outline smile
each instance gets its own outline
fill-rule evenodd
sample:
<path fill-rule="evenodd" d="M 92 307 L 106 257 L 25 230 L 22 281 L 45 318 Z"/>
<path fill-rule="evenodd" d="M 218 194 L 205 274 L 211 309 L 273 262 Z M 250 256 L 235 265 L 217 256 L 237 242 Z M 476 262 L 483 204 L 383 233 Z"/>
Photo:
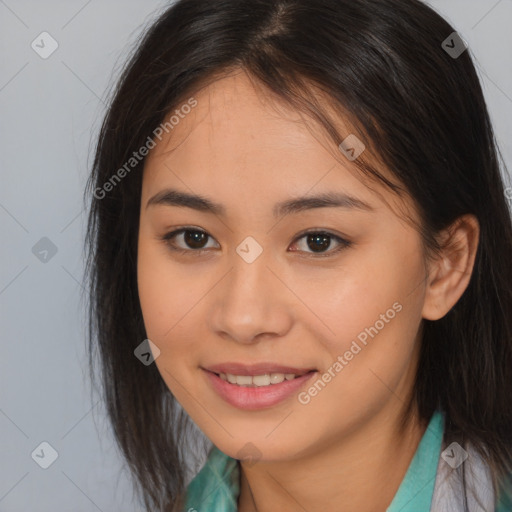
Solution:
<path fill-rule="evenodd" d="M 261 375 L 256 375 L 252 376 L 248 375 L 237 375 L 221 373 L 217 375 L 223 380 L 239 386 L 254 387 L 260 387 L 278 384 L 286 380 L 292 380 L 297 377 L 295 374 L 273 373 L 268 373 Z"/>
<path fill-rule="evenodd" d="M 243 371 L 239 370 L 235 373 L 220 371 L 218 372 L 202 369 L 203 374 L 205 375 L 210 386 L 224 401 L 237 408 L 247 410 L 254 410 L 268 408 L 278 404 L 300 391 L 313 376 L 317 374 L 317 370 L 302 370 L 296 369 L 297 373 L 272 372 L 258 373 L 263 370 L 254 370 L 253 374 L 249 373 L 250 369 L 246 367 Z"/>

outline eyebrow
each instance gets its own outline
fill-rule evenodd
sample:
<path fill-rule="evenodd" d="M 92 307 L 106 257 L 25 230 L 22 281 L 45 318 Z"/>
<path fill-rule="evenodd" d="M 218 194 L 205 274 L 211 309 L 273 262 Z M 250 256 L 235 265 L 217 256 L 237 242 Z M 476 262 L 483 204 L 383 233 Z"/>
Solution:
<path fill-rule="evenodd" d="M 372 211 L 375 209 L 367 203 L 355 197 L 344 193 L 328 192 L 316 195 L 294 198 L 277 203 L 272 210 L 273 216 L 277 217 L 316 208 L 335 207 L 368 211 Z M 159 205 L 185 207 L 221 216 L 226 214 L 226 210 L 224 206 L 200 195 L 192 194 L 174 189 L 164 189 L 149 199 L 145 207 L 147 208 L 152 205 Z"/>

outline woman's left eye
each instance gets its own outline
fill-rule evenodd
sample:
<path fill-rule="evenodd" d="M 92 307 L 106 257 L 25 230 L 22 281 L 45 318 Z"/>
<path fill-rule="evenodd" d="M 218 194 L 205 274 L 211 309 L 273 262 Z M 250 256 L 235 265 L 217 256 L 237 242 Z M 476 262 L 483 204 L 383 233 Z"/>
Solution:
<path fill-rule="evenodd" d="M 339 236 L 329 232 L 321 230 L 304 232 L 295 239 L 292 245 L 296 245 L 298 241 L 305 239 L 305 243 L 307 248 L 311 249 L 311 252 L 299 248 L 299 252 L 304 252 L 311 255 L 323 257 L 332 255 L 351 245 L 351 242 Z M 204 244 L 209 238 L 214 239 L 207 232 L 196 228 L 188 227 L 169 232 L 161 237 L 171 250 L 183 253 L 201 253 L 209 249 Z M 179 235 L 183 235 L 182 240 L 185 246 L 176 244 L 176 240 Z M 331 246 L 333 240 L 339 245 L 335 249 L 326 252 Z M 291 252 L 297 252 L 295 248 Z"/>
<path fill-rule="evenodd" d="M 350 246 L 351 242 L 335 234 L 325 231 L 309 231 L 296 238 L 296 241 L 300 240 L 304 238 L 306 246 L 311 249 L 312 249 L 313 253 L 322 256 L 329 256 L 338 252 Z M 324 249 L 330 248 L 332 240 L 335 240 L 338 245 L 338 247 L 328 252 L 324 252 Z"/>

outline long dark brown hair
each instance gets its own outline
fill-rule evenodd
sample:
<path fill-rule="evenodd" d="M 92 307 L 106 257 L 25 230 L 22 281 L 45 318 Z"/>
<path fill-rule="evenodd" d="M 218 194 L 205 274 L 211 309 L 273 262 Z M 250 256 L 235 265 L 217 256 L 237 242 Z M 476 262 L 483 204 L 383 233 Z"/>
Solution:
<path fill-rule="evenodd" d="M 499 164 L 503 165 L 469 47 L 456 56 L 441 45 L 456 30 L 430 7 L 416 0 L 179 0 L 162 13 L 140 39 L 113 93 L 99 136 L 85 199 L 90 208 L 86 241 L 88 251 L 86 274 L 90 296 L 90 366 L 93 379 L 99 377 L 113 432 L 149 511 L 173 511 L 182 508 L 187 471 L 184 461 L 189 445 L 184 442 L 191 423 L 166 386 L 155 365 L 145 366 L 134 356 L 134 350 L 146 337 L 137 288 L 137 246 L 143 158 L 110 187 L 104 185 L 141 148 L 170 111 L 199 89 L 234 70 L 242 69 L 269 93 L 324 127 L 337 146 L 348 134 L 339 132 L 319 93 L 329 100 L 329 106 L 350 120 L 357 137 L 378 156 L 394 177 L 393 184 L 363 157 L 354 162 L 367 177 L 379 180 L 398 194 L 408 193 L 414 200 L 422 219 L 418 228 L 428 255 L 440 251 L 436 235 L 463 214 L 475 214 L 480 224 L 479 244 L 472 276 L 466 291 L 446 316 L 436 321 L 423 320 L 420 362 L 408 413 L 414 404 L 426 422 L 437 408 L 445 412 L 447 438 L 473 443 L 491 469 L 494 491 L 504 498 L 503 483 L 512 470 L 512 225 Z"/>

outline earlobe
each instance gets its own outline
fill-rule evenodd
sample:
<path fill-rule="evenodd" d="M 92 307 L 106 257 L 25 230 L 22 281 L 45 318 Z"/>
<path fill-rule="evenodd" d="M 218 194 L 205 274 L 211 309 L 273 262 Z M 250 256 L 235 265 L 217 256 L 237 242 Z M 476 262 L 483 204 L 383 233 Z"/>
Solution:
<path fill-rule="evenodd" d="M 480 231 L 478 221 L 474 215 L 467 214 L 458 218 L 454 223 L 441 233 L 442 252 L 437 258 L 429 263 L 429 272 L 427 280 L 424 304 L 422 314 L 423 318 L 430 320 L 438 320 L 446 315 L 462 296 L 468 285 L 472 274 L 477 251 Z"/>

